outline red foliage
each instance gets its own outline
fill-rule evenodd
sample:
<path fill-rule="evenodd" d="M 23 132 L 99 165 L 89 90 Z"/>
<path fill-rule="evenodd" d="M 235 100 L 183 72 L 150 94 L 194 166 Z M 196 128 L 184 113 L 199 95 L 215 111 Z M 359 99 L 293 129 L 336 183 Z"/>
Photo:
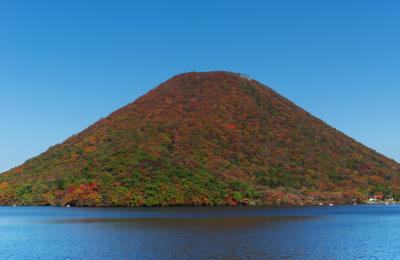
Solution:
<path fill-rule="evenodd" d="M 227 129 L 232 130 L 236 130 L 236 125 L 234 124 L 228 124 L 224 127 Z"/>
<path fill-rule="evenodd" d="M 258 203 L 296 204 L 311 200 L 335 200 L 344 201 L 353 196 L 363 197 L 355 191 L 373 190 L 376 185 L 392 186 L 393 190 L 400 185 L 400 165 L 366 147 L 314 117 L 274 91 L 258 82 L 234 73 L 222 72 L 205 73 L 186 73 L 172 78 L 132 103 L 118 110 L 62 144 L 53 147 L 45 153 L 2 175 L 0 181 L 16 187 L 29 183 L 37 190 L 45 190 L 64 202 L 88 205 L 113 205 L 125 200 L 139 205 L 144 203 L 208 205 L 210 195 L 202 193 L 202 189 L 193 189 L 194 185 L 185 174 L 177 173 L 177 169 L 182 169 L 186 172 L 201 172 L 215 177 L 214 182 L 223 183 L 222 187 L 207 185 L 224 194 L 218 198 L 226 204 L 233 205 L 239 203 L 232 198 L 232 190 L 241 194 L 241 203 L 249 199 L 258 200 L 247 189 L 256 191 L 261 194 Z M 166 186 L 162 192 L 176 194 L 165 196 L 165 201 L 159 202 L 158 198 L 146 199 L 146 193 L 158 195 L 158 191 L 146 190 L 145 183 L 150 180 Z M 46 184 L 48 189 L 38 189 Z M 173 186 L 181 181 L 186 184 Z M 96 182 L 88 183 L 93 178 Z"/>

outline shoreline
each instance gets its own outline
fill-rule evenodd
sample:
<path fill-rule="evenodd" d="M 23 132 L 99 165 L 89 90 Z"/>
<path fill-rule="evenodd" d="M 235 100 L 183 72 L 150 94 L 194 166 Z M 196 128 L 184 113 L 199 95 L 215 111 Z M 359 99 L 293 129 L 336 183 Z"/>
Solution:
<path fill-rule="evenodd" d="M 389 206 L 396 205 L 400 205 L 400 200 L 393 203 L 377 202 L 351 203 L 334 203 L 314 204 L 289 204 L 275 205 L 271 204 L 251 205 L 220 205 L 216 206 L 210 205 L 171 205 L 161 206 L 163 205 L 155 206 L 100 206 L 79 206 L 67 205 L 63 206 L 57 205 L 0 205 L 0 207 L 33 207 L 56 208 L 96 208 L 100 209 L 105 208 L 110 208 L 133 209 L 162 209 L 185 208 L 247 208 L 269 208 L 273 209 L 286 208 L 292 208 L 313 207 L 317 208 L 322 207 L 327 207 L 350 206 L 360 206 L 383 205 Z"/>

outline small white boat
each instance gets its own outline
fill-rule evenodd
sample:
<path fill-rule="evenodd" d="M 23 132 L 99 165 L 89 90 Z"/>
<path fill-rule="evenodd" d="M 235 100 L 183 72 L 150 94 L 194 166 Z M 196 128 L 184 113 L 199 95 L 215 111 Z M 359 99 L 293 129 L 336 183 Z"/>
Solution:
<path fill-rule="evenodd" d="M 72 207 L 68 204 L 68 205 L 65 206 L 68 208 Z"/>
<path fill-rule="evenodd" d="M 329 206 L 334 206 L 334 204 L 333 203 L 329 203 Z"/>

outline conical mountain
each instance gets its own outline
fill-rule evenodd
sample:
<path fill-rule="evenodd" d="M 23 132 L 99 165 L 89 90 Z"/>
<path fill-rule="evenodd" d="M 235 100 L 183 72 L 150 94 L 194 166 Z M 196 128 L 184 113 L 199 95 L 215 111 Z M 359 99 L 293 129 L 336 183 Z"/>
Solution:
<path fill-rule="evenodd" d="M 63 143 L 50 148 L 47 152 L 0 176 L 0 204 L 17 204 L 103 206 L 210 205 L 264 204 L 313 204 L 321 202 L 349 203 L 354 200 L 363 201 L 369 196 L 400 196 L 399 183 L 400 166 L 395 162 L 366 147 L 329 126 L 262 84 L 239 74 L 226 72 L 184 73 L 174 77 L 135 101 L 96 123 L 79 134 L 70 138 Z"/>

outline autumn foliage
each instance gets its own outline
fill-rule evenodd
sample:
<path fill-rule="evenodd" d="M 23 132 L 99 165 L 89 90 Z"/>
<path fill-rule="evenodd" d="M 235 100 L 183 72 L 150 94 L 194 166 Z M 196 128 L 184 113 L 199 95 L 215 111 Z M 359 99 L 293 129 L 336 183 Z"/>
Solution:
<path fill-rule="evenodd" d="M 376 194 L 399 197 L 399 165 L 332 128 L 264 85 L 235 73 L 224 72 L 188 73 L 174 77 L 127 106 L 117 111 L 61 144 L 51 147 L 47 152 L 0 176 L 0 204 L 43 205 L 112 206 L 218 205 L 261 204 L 312 204 L 322 201 L 341 203 L 364 200 Z"/>

